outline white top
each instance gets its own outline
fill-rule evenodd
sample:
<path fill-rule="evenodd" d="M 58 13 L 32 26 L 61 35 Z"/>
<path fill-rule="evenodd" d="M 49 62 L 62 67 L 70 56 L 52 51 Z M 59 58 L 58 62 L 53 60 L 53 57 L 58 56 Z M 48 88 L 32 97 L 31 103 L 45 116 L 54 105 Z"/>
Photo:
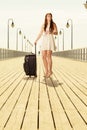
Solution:
<path fill-rule="evenodd" d="M 46 32 L 45 30 L 43 34 L 42 47 L 41 46 L 42 50 L 50 50 L 54 51 L 56 49 L 55 42 L 53 35 L 54 34 L 48 33 L 50 32 L 49 28 L 50 30 L 50 24 L 49 24 L 46 29 Z"/>
<path fill-rule="evenodd" d="M 50 25 L 49 23 L 46 29 L 46 32 L 49 32 L 50 26 Z"/>

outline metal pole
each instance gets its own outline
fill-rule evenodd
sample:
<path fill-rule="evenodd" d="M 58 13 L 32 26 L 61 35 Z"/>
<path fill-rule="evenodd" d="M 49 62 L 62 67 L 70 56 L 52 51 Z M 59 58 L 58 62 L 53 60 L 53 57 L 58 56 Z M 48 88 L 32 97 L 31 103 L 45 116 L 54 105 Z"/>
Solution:
<path fill-rule="evenodd" d="M 63 32 L 63 52 L 64 50 L 64 29 L 62 27 L 60 30 L 60 36 Z"/>
<path fill-rule="evenodd" d="M 71 49 L 73 49 L 73 22 L 71 20 Z"/>
<path fill-rule="evenodd" d="M 9 21 L 8 19 L 8 23 L 7 30 L 8 30 L 7 37 L 7 49 L 9 49 Z"/>
<path fill-rule="evenodd" d="M 25 42 L 25 52 L 26 50 L 26 40 Z"/>
<path fill-rule="evenodd" d="M 23 33 L 22 35 L 22 52 L 23 50 Z"/>
<path fill-rule="evenodd" d="M 86 1 L 84 4 L 85 9 L 87 9 L 87 0 Z"/>
<path fill-rule="evenodd" d="M 25 52 L 26 50 L 26 36 L 24 36 L 25 43 L 24 41 L 25 45 Z"/>
<path fill-rule="evenodd" d="M 9 20 L 8 18 L 7 30 L 7 49 L 9 49 L 9 21 L 12 21 L 12 26 L 14 26 L 13 19 L 11 17 Z"/>
<path fill-rule="evenodd" d="M 18 36 L 19 34 L 22 35 L 22 52 L 23 50 L 23 35 L 21 31 L 21 28 L 18 28 L 17 31 L 16 44 L 16 50 L 18 50 Z"/>
<path fill-rule="evenodd" d="M 58 52 L 59 50 L 59 35 L 57 38 L 57 42 Z"/>
<path fill-rule="evenodd" d="M 70 26 L 69 24 L 69 20 L 71 23 L 71 49 L 73 49 L 73 23 L 72 19 L 68 19 L 67 22 L 68 25 L 67 28 Z"/>
<path fill-rule="evenodd" d="M 63 31 L 63 52 L 64 50 L 64 29 Z"/>
<path fill-rule="evenodd" d="M 16 50 L 18 50 L 18 28 L 17 30 L 16 41 Z"/>

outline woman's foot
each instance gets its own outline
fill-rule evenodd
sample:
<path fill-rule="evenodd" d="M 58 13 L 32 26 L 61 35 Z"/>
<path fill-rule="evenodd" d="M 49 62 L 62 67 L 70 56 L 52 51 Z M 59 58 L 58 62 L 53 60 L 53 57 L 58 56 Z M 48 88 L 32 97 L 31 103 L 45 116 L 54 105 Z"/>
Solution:
<path fill-rule="evenodd" d="M 51 72 L 48 72 L 46 76 L 48 78 L 53 74 L 52 70 Z"/>
<path fill-rule="evenodd" d="M 47 77 L 48 73 L 49 72 L 45 72 L 45 75 L 43 76 Z"/>

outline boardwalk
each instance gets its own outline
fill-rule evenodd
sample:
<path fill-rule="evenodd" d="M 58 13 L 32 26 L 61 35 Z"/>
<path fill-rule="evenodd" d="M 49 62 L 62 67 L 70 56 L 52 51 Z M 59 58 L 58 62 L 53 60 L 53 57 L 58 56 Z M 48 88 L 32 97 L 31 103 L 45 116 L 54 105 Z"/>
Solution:
<path fill-rule="evenodd" d="M 38 65 L 37 67 L 38 73 L 38 77 L 36 78 L 31 78 L 27 77 L 23 71 L 23 67 L 22 66 L 23 62 L 23 58 L 16 58 L 8 60 L 2 61 L 0 61 L 0 130 L 87 130 L 87 63 L 73 60 L 56 57 L 53 57 L 53 74 L 51 78 L 46 79 L 44 76 L 44 71 L 40 56 L 38 56 L 38 60 L 37 61 Z"/>

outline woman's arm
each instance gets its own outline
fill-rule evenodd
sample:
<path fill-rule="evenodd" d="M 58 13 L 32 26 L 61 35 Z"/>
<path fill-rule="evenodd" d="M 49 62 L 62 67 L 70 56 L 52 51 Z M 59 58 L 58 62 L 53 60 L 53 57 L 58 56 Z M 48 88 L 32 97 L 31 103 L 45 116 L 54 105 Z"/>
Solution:
<path fill-rule="evenodd" d="M 54 35 L 58 35 L 58 30 L 56 24 L 54 22 L 54 28 L 53 33 Z"/>
<path fill-rule="evenodd" d="M 43 33 L 43 24 L 40 31 L 40 32 L 37 37 L 35 41 L 35 45 L 36 44 L 38 40 L 39 40 Z"/>

